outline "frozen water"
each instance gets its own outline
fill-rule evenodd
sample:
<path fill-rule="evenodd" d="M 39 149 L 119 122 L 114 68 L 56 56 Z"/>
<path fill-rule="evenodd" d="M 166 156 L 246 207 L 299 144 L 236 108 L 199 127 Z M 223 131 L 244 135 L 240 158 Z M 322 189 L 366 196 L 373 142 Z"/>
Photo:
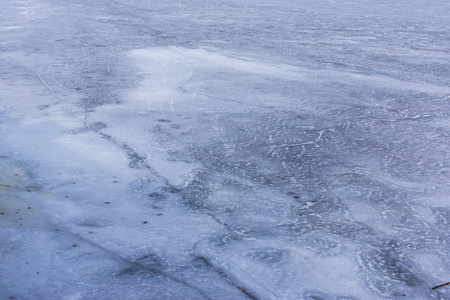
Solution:
<path fill-rule="evenodd" d="M 419 1 L 282 1 L 111 1 L 11 0 L 0 4 L 0 299 L 449 299 L 450 288 L 430 289 L 450 280 L 449 242 L 450 202 L 450 107 L 449 2 L 441 0 Z"/>

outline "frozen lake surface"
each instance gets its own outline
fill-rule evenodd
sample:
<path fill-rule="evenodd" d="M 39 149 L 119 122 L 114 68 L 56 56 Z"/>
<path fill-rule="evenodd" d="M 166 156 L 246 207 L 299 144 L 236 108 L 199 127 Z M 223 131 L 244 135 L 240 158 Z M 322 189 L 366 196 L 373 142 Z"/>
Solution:
<path fill-rule="evenodd" d="M 0 7 L 0 299 L 378 299 L 450 299 L 450 287 L 431 288 L 450 280 L 450 1 L 438 0 L 357 0 L 353 1 L 327 0 L 215 0 L 159 1 L 147 0 L 3 0 Z"/>

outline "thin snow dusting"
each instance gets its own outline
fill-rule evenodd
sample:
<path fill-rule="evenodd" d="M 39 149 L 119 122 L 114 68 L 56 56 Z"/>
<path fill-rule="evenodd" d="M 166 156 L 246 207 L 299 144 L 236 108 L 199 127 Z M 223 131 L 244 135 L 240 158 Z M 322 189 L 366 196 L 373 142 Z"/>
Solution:
<path fill-rule="evenodd" d="M 432 288 L 450 281 L 450 196 L 450 105 L 449 4 L 443 0 L 413 1 L 358 0 L 354 1 L 224 1 L 14 0 L 0 4 L 0 269 L 0 299 L 450 299 L 450 285 Z"/>

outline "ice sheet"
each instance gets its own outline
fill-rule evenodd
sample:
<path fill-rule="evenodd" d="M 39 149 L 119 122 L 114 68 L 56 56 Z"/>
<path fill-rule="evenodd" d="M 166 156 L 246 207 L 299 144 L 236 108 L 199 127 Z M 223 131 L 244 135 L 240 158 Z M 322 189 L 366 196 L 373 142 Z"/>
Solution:
<path fill-rule="evenodd" d="M 426 1 L 261 1 L 108 1 L 13 0 L 0 4 L 0 267 L 0 299 L 326 299 L 449 299 L 449 287 L 430 288 L 450 280 L 449 241 L 449 105 L 448 2 L 440 0 Z"/>

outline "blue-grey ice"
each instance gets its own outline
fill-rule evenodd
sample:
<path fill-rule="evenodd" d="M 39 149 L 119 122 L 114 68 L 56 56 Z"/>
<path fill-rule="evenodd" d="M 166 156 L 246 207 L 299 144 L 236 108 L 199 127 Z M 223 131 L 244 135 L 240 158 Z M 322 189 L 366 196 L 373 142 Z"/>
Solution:
<path fill-rule="evenodd" d="M 442 0 L 288 0 L 166 0 L 2 0 L 0 10 L 0 299 L 338 299 L 450 299 L 450 286 L 434 287 L 450 280 L 450 2 Z"/>

